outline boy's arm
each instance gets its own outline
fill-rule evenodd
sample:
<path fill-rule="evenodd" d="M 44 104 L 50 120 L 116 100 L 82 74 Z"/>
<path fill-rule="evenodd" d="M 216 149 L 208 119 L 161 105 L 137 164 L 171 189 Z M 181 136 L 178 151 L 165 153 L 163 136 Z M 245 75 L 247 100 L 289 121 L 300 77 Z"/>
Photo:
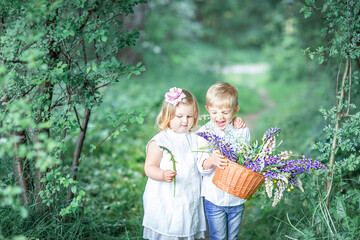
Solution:
<path fill-rule="evenodd" d="M 212 152 L 211 156 L 204 160 L 202 166 L 204 170 L 211 169 L 215 166 L 221 169 L 222 169 L 226 166 L 228 161 L 225 156 L 222 155 L 219 150 L 216 150 Z"/>
<path fill-rule="evenodd" d="M 176 172 L 171 170 L 164 170 L 160 169 L 160 162 L 162 158 L 163 154 L 163 152 L 160 148 L 156 143 L 155 141 L 151 141 L 148 146 L 144 169 L 145 170 L 145 174 L 150 178 L 154 180 L 166 181 L 167 182 L 172 182 L 176 174 Z"/>
<path fill-rule="evenodd" d="M 197 166 L 200 173 L 207 174 L 213 172 L 216 166 L 222 169 L 223 167 L 227 165 L 227 159 L 217 150 L 212 152 L 212 153 L 206 151 L 210 151 L 206 149 L 201 150 L 201 148 L 205 148 L 208 147 L 207 141 L 201 137 L 198 136 L 198 143 L 199 151 L 197 155 Z"/>
<path fill-rule="evenodd" d="M 246 126 L 245 121 L 240 117 L 235 117 L 233 120 L 233 124 L 234 128 L 238 129 L 245 128 Z"/>

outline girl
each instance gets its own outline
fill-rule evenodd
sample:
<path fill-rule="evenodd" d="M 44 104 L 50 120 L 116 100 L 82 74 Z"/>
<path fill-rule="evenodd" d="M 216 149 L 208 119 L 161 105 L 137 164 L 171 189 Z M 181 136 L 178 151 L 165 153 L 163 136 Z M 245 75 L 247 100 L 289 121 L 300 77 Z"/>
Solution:
<path fill-rule="evenodd" d="M 202 202 L 200 194 L 201 176 L 197 169 L 196 164 L 197 137 L 193 132 L 197 124 L 199 112 L 198 104 L 195 98 L 189 91 L 174 87 L 166 94 L 163 102 L 162 109 L 157 118 L 157 125 L 161 131 L 150 140 L 147 146 L 147 152 L 144 169 L 148 179 L 143 197 L 144 209 L 144 213 L 143 224 L 144 228 L 143 237 L 146 239 L 163 240 L 204 238 L 206 226 Z M 175 170 L 174 168 L 173 161 L 175 161 Z"/>

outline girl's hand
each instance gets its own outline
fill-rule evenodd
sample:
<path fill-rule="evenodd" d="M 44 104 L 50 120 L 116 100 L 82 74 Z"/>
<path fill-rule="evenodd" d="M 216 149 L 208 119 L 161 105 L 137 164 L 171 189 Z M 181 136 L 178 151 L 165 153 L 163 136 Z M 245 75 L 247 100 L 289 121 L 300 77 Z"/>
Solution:
<path fill-rule="evenodd" d="M 234 128 L 238 129 L 245 128 L 246 126 L 245 121 L 240 117 L 235 117 L 233 120 L 233 122 Z"/>
<path fill-rule="evenodd" d="M 177 171 L 169 170 L 163 170 L 162 175 L 162 179 L 167 182 L 170 183 L 172 182 L 177 173 L 175 172 Z"/>
<path fill-rule="evenodd" d="M 213 167 L 215 165 L 217 167 L 221 169 L 228 165 L 228 161 L 226 157 L 222 155 L 220 151 L 219 150 L 215 150 L 209 158 L 209 161 L 211 161 Z"/>

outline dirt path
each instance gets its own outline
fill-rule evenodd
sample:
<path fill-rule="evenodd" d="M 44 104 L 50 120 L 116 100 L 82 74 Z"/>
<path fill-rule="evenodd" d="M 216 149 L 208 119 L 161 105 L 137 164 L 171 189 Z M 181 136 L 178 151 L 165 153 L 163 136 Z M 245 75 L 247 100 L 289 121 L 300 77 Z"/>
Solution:
<path fill-rule="evenodd" d="M 269 66 L 267 64 L 263 63 L 259 63 L 257 64 L 237 64 L 229 66 L 223 67 L 221 72 L 224 74 L 250 74 L 254 75 L 263 73 L 269 70 Z"/>
<path fill-rule="evenodd" d="M 265 103 L 265 108 L 256 113 L 250 114 L 245 114 L 244 119 L 246 123 L 250 130 L 253 130 L 255 127 L 256 121 L 265 113 L 275 108 L 275 104 L 273 100 L 269 98 L 268 92 L 264 88 L 256 86 L 255 81 L 250 81 L 241 84 L 245 84 L 249 86 L 254 87 L 257 89 L 258 94 L 261 99 L 261 101 Z M 258 64 L 238 64 L 224 67 L 221 72 L 225 75 L 229 74 L 236 75 L 246 74 L 255 75 L 261 74 L 269 70 L 269 66 L 263 62 Z"/>
<path fill-rule="evenodd" d="M 245 114 L 245 119 L 246 123 L 250 130 L 251 132 L 255 127 L 256 121 L 265 113 L 274 109 L 276 105 L 275 104 L 273 100 L 269 98 L 268 93 L 265 89 L 261 88 L 259 88 L 258 91 L 258 93 L 262 101 L 265 103 L 266 107 L 259 111 L 260 112 L 249 114 Z"/>

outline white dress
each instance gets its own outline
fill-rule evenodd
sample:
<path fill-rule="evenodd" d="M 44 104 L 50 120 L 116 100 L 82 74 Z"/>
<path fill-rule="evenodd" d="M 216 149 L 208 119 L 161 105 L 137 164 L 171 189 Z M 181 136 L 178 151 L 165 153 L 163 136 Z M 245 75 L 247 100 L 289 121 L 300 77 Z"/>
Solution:
<path fill-rule="evenodd" d="M 177 173 L 176 177 L 175 196 L 174 195 L 174 182 L 159 181 L 148 178 L 143 197 L 144 211 L 143 225 L 144 229 L 143 237 L 146 239 L 161 240 L 189 240 L 197 238 L 204 238 L 204 234 L 206 230 L 206 224 L 202 200 L 200 194 L 201 180 L 201 176 L 196 166 L 197 136 L 193 133 L 176 133 L 170 129 L 167 129 L 159 133 L 152 138 L 149 143 L 153 140 L 160 146 L 168 148 L 172 153 L 176 162 L 176 167 Z M 167 151 L 163 151 L 163 157 L 160 163 L 160 168 L 166 170 L 173 170 L 173 164 Z"/>

